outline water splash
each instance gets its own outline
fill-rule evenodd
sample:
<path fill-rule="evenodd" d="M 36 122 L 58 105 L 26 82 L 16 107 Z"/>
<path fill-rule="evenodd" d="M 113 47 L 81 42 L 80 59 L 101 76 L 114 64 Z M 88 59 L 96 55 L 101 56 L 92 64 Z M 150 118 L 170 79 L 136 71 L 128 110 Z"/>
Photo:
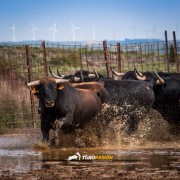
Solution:
<path fill-rule="evenodd" d="M 65 134 L 60 130 L 59 135 L 58 147 L 87 147 L 110 146 L 120 146 L 118 147 L 127 146 L 129 147 L 134 146 L 144 145 L 149 142 L 161 141 L 169 141 L 171 137 L 169 133 L 169 129 L 170 129 L 169 125 L 156 110 L 152 109 L 148 111 L 144 108 L 135 109 L 137 110 L 135 111 L 128 111 L 133 108 L 130 106 L 126 105 L 123 107 L 115 106 L 117 105 L 112 106 L 108 104 L 104 104 L 101 112 L 90 122 L 86 124 L 81 128 L 76 128 L 73 132 L 69 134 Z M 128 129 L 129 117 L 133 114 L 136 119 L 136 123 L 138 124 L 137 130 L 133 133 L 129 134 Z M 52 138 L 52 145 L 58 145 L 54 141 Z M 127 111 L 131 112 L 127 114 Z"/>

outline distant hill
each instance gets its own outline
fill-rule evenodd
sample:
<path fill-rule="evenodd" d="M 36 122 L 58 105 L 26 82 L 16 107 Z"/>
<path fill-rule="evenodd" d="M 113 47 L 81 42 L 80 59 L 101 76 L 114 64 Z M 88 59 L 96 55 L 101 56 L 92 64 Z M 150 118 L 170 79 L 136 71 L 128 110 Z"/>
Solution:
<path fill-rule="evenodd" d="M 107 40 L 107 43 L 110 44 L 114 44 L 118 43 L 123 44 L 127 44 L 140 43 L 155 42 L 162 41 L 158 39 L 130 39 L 126 38 L 126 39 L 120 41 L 116 40 Z M 70 45 L 84 45 L 89 44 L 87 45 L 96 44 L 100 44 L 104 41 L 75 41 L 77 42 L 69 41 L 55 41 L 57 42 L 50 41 L 46 41 L 45 40 L 46 44 L 52 45 L 51 44 Z M 3 45 L 11 46 L 16 45 L 18 46 L 19 45 L 41 45 L 41 44 L 43 40 L 32 41 L 28 41 L 28 40 L 26 41 L 22 41 L 12 42 L 10 41 L 0 42 L 1 47 Z"/>

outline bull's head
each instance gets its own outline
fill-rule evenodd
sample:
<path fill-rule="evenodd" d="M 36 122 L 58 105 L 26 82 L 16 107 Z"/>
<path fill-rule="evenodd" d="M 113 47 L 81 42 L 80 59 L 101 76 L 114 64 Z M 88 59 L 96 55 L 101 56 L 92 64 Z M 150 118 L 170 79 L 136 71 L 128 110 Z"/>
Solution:
<path fill-rule="evenodd" d="M 56 106 L 55 105 L 56 99 L 58 91 L 59 90 L 61 90 L 63 88 L 62 83 L 67 82 L 69 81 L 67 80 L 66 80 L 50 78 L 47 77 L 37 81 L 32 81 L 34 82 L 27 83 L 27 85 L 30 89 L 32 93 L 38 97 L 43 105 L 48 108 Z M 59 84 L 60 82 L 61 84 L 61 85 Z"/>

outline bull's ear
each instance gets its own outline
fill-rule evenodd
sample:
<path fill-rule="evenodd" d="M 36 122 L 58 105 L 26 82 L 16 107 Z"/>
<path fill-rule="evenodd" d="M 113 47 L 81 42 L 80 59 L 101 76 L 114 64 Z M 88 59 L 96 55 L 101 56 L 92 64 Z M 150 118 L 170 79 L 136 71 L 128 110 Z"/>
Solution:
<path fill-rule="evenodd" d="M 64 89 L 64 84 L 58 84 L 58 90 L 60 90 Z"/>
<path fill-rule="evenodd" d="M 37 87 L 31 87 L 30 90 L 31 88 L 31 93 L 35 95 L 39 93 L 39 90 L 38 92 Z"/>
<path fill-rule="evenodd" d="M 98 90 L 94 88 L 91 89 L 91 90 L 96 93 L 99 98 L 101 98 L 101 92 Z"/>

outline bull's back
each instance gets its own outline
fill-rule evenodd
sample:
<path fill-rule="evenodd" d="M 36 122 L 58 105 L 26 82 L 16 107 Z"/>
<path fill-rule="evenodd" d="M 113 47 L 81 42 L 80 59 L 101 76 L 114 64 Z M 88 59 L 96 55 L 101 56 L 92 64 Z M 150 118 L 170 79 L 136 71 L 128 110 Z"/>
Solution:
<path fill-rule="evenodd" d="M 90 120 L 100 111 L 101 107 L 101 100 L 96 91 L 91 90 L 87 90 L 79 89 L 76 97 L 77 101 L 77 102 L 74 113 L 74 118 L 73 116 L 74 122 L 75 124 L 88 122 Z"/>
<path fill-rule="evenodd" d="M 88 82 L 84 83 L 77 83 L 79 84 L 75 83 L 71 85 L 74 87 L 80 89 L 94 90 L 94 89 L 99 91 L 101 95 L 101 101 L 102 103 L 106 102 L 109 98 L 109 94 L 107 90 L 105 89 L 104 85 L 100 84 L 102 83 L 94 82 Z"/>
<path fill-rule="evenodd" d="M 109 103 L 114 103 L 118 102 L 119 105 L 124 105 L 125 103 L 127 104 L 145 106 L 152 106 L 153 103 L 155 98 L 154 95 L 152 87 L 150 87 L 148 83 L 140 81 L 130 80 L 126 80 L 121 81 L 105 81 L 105 87 L 108 91 L 110 95 Z"/>

